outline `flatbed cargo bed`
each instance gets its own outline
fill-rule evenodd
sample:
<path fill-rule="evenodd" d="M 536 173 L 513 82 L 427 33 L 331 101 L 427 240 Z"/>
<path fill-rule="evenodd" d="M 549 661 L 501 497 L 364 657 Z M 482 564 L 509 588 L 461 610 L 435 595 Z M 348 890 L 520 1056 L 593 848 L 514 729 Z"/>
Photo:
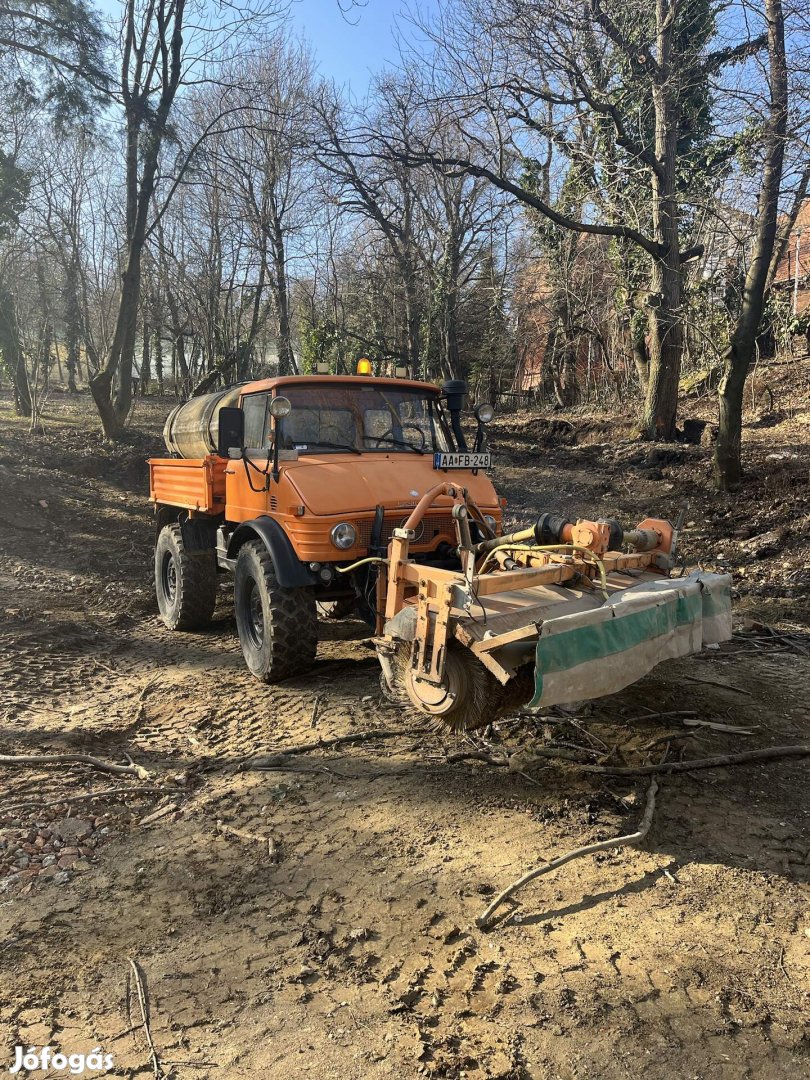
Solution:
<path fill-rule="evenodd" d="M 150 481 L 150 498 L 152 502 L 213 515 L 223 513 L 225 509 L 225 470 L 229 461 L 218 456 L 210 455 L 200 459 L 165 458 L 149 459 Z"/>

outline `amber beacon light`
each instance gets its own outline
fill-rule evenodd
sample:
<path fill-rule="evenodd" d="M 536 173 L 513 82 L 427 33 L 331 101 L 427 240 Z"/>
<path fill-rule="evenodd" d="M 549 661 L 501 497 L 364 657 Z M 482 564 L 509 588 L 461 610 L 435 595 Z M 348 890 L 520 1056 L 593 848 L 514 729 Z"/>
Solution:
<path fill-rule="evenodd" d="M 356 366 L 356 375 L 372 375 L 372 364 L 369 358 L 363 357 L 358 360 Z"/>

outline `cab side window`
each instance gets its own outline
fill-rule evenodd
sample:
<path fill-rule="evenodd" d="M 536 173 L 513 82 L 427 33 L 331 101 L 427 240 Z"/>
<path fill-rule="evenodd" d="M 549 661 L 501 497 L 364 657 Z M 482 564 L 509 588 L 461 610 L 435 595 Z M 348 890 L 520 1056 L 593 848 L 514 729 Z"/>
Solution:
<path fill-rule="evenodd" d="M 244 400 L 242 406 L 244 414 L 245 447 L 252 449 L 262 448 L 269 445 L 269 434 L 267 430 L 267 407 L 269 394 L 265 393 L 248 395 Z"/>

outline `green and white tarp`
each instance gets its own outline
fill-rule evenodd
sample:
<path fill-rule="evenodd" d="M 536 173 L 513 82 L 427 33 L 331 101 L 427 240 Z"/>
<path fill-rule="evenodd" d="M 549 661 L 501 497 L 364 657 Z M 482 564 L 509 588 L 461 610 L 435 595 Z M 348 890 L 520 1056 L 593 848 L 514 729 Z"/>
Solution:
<path fill-rule="evenodd" d="M 556 618 L 542 624 L 536 648 L 536 674 L 535 695 L 529 707 L 541 707 L 610 695 L 637 681 L 663 660 L 681 657 L 700 651 L 704 646 L 731 638 L 731 576 L 698 572 L 682 579 L 652 579 L 617 593 L 598 608 Z"/>

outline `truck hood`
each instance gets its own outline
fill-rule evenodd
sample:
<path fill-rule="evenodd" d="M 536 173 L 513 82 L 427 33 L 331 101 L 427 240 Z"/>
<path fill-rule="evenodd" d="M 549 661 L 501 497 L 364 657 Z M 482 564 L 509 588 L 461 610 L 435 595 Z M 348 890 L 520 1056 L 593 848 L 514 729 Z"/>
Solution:
<path fill-rule="evenodd" d="M 408 508 L 414 506 L 418 499 L 433 487 L 443 482 L 456 482 L 467 489 L 480 508 L 492 508 L 498 505 L 497 495 L 490 479 L 483 471 L 474 476 L 471 470 L 434 470 L 432 453 L 423 456 L 399 453 L 394 454 L 340 455 L 308 455 L 285 469 L 286 477 L 299 494 L 302 502 L 312 514 L 348 516 L 353 513 L 372 511 L 381 503 L 386 509 Z M 451 500 L 444 495 L 437 500 L 437 505 L 449 504 Z"/>

